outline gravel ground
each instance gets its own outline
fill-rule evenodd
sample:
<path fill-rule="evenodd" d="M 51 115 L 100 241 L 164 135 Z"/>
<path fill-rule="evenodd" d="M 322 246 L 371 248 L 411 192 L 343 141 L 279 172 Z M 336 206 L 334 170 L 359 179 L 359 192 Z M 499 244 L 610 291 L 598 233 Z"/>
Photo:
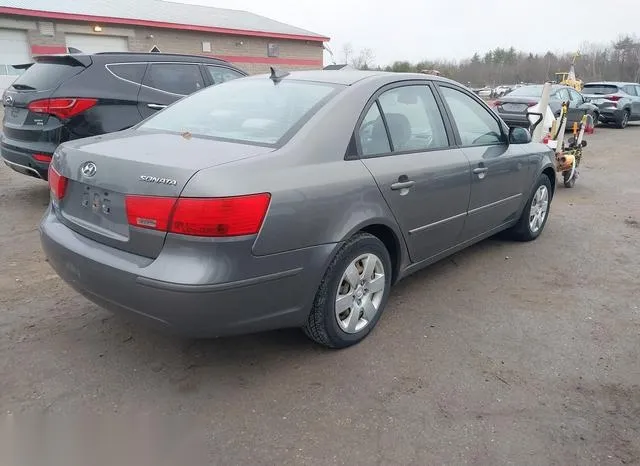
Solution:
<path fill-rule="evenodd" d="M 386 312 L 375 331 L 361 344 L 345 351 L 328 351 L 313 344 L 295 330 L 208 341 L 192 341 L 159 334 L 97 308 L 64 285 L 46 263 L 39 245 L 37 225 L 49 198 L 46 184 L 0 168 L 0 409 L 7 419 L 46 413 L 58 420 L 49 432 L 87 434 L 78 419 L 103 414 L 95 423 L 121 426 L 110 434 L 132 448 L 193 446 L 189 451 L 209 458 L 188 464 L 416 464 L 546 464 L 569 465 L 602 464 L 640 464 L 640 189 L 640 125 L 623 130 L 601 128 L 591 137 L 580 179 L 574 189 L 558 188 L 546 232 L 534 243 L 520 244 L 490 239 L 407 279 L 395 288 Z M 114 459 L 128 448 L 99 450 L 92 444 L 93 458 Z M 37 434 L 25 427 L 24 450 L 16 456 L 33 451 Z M 162 448 L 154 454 L 169 462 Z M 76 444 L 77 452 L 88 444 Z"/>

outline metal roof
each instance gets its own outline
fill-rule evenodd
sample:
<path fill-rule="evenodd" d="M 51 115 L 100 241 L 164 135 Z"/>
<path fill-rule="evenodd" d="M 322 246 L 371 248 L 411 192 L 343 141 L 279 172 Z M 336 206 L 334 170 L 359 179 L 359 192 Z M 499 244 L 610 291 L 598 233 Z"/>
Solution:
<path fill-rule="evenodd" d="M 127 24 L 154 27 L 197 30 L 240 35 L 274 37 L 303 40 L 326 41 L 327 37 L 246 11 L 226 9 L 205 6 L 185 4 L 162 0 L 4 0 L 0 0 L 0 15 L 10 14 L 66 20 L 90 21 L 117 24 Z"/>

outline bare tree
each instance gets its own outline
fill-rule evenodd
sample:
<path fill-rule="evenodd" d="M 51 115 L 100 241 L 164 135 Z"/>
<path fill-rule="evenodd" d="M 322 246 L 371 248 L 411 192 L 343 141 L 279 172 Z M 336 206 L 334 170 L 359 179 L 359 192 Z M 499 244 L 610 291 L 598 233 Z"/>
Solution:
<path fill-rule="evenodd" d="M 363 70 L 367 70 L 373 68 L 374 55 L 373 51 L 369 48 L 365 48 L 359 51 L 357 56 L 352 59 L 350 63 L 354 68 Z"/>
<path fill-rule="evenodd" d="M 348 42 L 343 45 L 342 50 L 343 55 L 344 59 L 344 63 L 350 63 L 351 57 L 352 57 L 354 52 L 352 44 Z"/>

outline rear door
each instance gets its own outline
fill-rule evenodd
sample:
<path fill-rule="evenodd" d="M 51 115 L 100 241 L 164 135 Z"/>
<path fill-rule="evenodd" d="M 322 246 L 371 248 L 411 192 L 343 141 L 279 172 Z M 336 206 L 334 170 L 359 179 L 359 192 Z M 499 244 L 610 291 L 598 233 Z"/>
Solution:
<path fill-rule="evenodd" d="M 362 161 L 372 174 L 403 232 L 412 260 L 416 262 L 428 259 L 456 245 L 463 227 L 469 201 L 470 179 L 469 163 L 463 152 L 450 144 L 450 132 L 437 104 L 432 87 L 425 80 L 382 88 L 365 110 L 363 118 L 356 132 L 356 139 Z"/>
<path fill-rule="evenodd" d="M 205 82 L 199 64 L 183 63 L 150 63 L 145 74 L 138 98 L 138 106 L 141 114 L 145 119 L 185 96 L 204 88 Z"/>
<path fill-rule="evenodd" d="M 492 112 L 475 97 L 462 89 L 446 84 L 440 84 L 439 87 L 455 129 L 457 142 L 471 163 L 471 192 L 467 218 L 462 236 L 463 240 L 470 240 L 482 235 L 515 219 L 523 200 L 524 190 L 530 186 L 532 160 L 521 146 L 509 146 L 508 138 L 503 125 Z"/>

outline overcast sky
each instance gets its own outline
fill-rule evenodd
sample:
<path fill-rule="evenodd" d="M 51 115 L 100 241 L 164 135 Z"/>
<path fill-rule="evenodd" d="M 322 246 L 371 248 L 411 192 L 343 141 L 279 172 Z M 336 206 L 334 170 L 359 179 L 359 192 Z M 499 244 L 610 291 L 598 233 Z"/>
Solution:
<path fill-rule="evenodd" d="M 343 61 L 343 45 L 350 42 L 355 50 L 367 47 L 373 50 L 376 64 L 386 65 L 396 60 L 416 61 L 432 58 L 460 59 L 470 57 L 475 51 L 484 52 L 496 47 L 515 47 L 520 50 L 536 52 L 553 51 L 577 51 L 584 42 L 609 43 L 623 33 L 640 33 L 640 2 L 636 0 L 583 0 L 579 1 L 533 0 L 376 0 L 338 0 L 176 0 L 183 2 L 249 11 L 330 37 L 329 45 L 339 63 Z M 327 55 L 324 62 L 331 62 Z"/>

